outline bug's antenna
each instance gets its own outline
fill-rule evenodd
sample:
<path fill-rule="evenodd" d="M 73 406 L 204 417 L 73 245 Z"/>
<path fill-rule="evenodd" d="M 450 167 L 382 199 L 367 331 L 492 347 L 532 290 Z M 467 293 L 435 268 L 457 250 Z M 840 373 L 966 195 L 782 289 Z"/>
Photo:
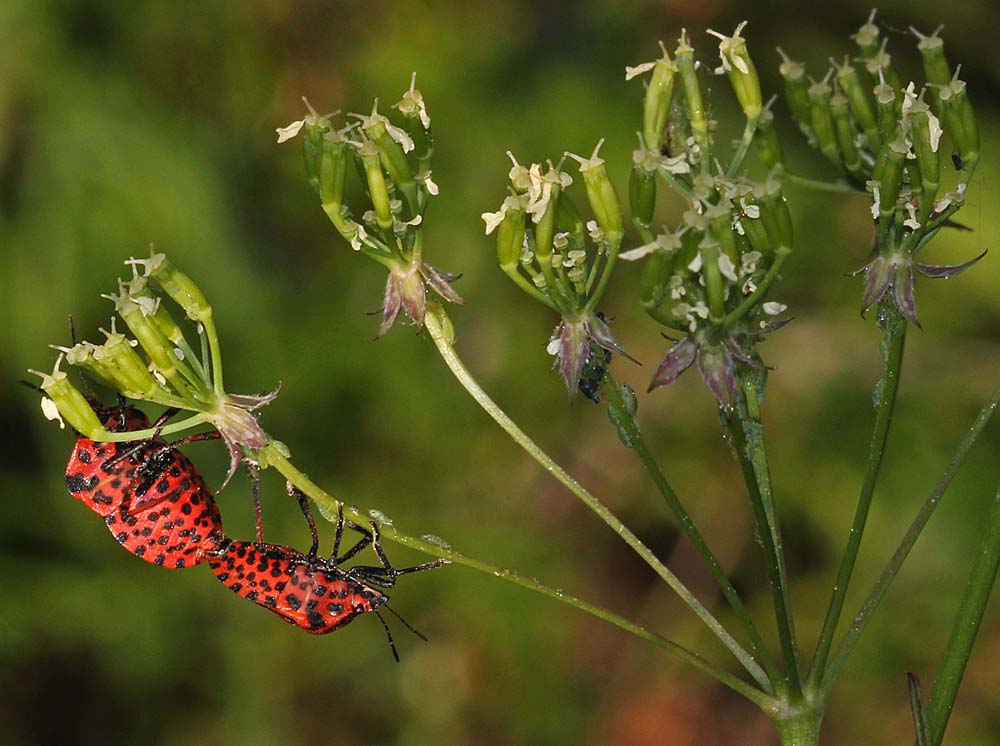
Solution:
<path fill-rule="evenodd" d="M 389 611 L 415 635 L 427 643 L 428 638 L 422 633 L 410 624 L 400 615 L 393 609 L 386 604 L 383 607 Z"/>
<path fill-rule="evenodd" d="M 391 650 L 395 660 L 398 663 L 400 659 L 389 627 L 385 620 L 378 611 L 373 611 L 384 627 Z M 398 614 L 396 614 L 397 618 Z"/>

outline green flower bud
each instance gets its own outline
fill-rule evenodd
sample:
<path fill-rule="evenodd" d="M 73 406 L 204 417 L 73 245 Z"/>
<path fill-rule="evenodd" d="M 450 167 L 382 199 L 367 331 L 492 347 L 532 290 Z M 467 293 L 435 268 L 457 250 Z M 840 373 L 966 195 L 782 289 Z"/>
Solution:
<path fill-rule="evenodd" d="M 764 256 L 769 256 L 773 251 L 774 247 L 769 239 L 767 231 L 761 218 L 762 211 L 760 205 L 751 203 L 748 210 L 744 210 L 744 214 L 740 218 L 740 224 L 744 231 L 745 238 L 751 249 L 760 253 Z"/>
<path fill-rule="evenodd" d="M 107 337 L 105 344 L 93 347 L 92 354 L 92 369 L 98 370 L 102 379 L 111 381 L 114 389 L 127 397 L 139 400 L 149 400 L 159 393 L 166 393 L 150 372 L 145 362 L 133 348 L 132 344 L 121 334 L 116 332 L 112 322 L 112 332 L 104 332 Z"/>
<path fill-rule="evenodd" d="M 759 160 L 766 168 L 770 169 L 783 161 L 783 155 L 780 140 L 774 125 L 774 116 L 770 109 L 774 97 L 762 111 L 757 122 L 757 131 L 754 139 L 754 143 Z"/>
<path fill-rule="evenodd" d="M 649 231 L 655 210 L 656 196 L 656 174 L 643 168 L 640 164 L 636 163 L 631 170 L 629 184 L 629 195 L 633 221 L 640 231 Z"/>
<path fill-rule="evenodd" d="M 925 222 L 937 193 L 940 183 L 940 162 L 939 143 L 942 132 L 939 122 L 922 99 L 924 91 L 919 98 L 913 97 L 912 89 L 908 89 L 907 102 L 904 102 L 904 113 L 910 120 L 910 135 L 918 166 L 923 197 L 920 207 L 920 222 Z"/>
<path fill-rule="evenodd" d="M 584 238 L 584 222 L 574 202 L 565 191 L 560 191 L 556 203 L 555 225 L 557 232 L 567 232 L 578 238 L 582 242 Z"/>
<path fill-rule="evenodd" d="M 841 91 L 846 98 L 852 115 L 865 134 L 869 150 L 873 152 L 879 152 L 881 144 L 876 116 L 870 99 L 870 95 L 861 82 L 856 70 L 845 57 L 843 64 L 835 67 L 836 73 L 836 79 Z"/>
<path fill-rule="evenodd" d="M 683 29 L 675 53 L 675 63 L 681 78 L 685 95 L 686 110 L 691 129 L 702 151 L 702 157 L 707 158 L 710 151 L 710 146 L 708 134 L 708 121 L 706 116 L 693 56 L 693 49 L 686 38 L 686 31 Z"/>
<path fill-rule="evenodd" d="M 360 120 L 362 129 L 370 140 L 376 147 L 382 167 L 406 199 L 411 212 L 416 215 L 417 193 L 414 178 L 405 154 L 415 149 L 415 143 L 405 131 L 391 124 L 387 118 L 377 112 L 378 101 L 376 100 L 371 114 L 367 116 L 353 115 Z M 368 171 L 368 166 L 366 162 L 366 176 Z M 380 227 L 382 220 L 379 214 Z"/>
<path fill-rule="evenodd" d="M 640 281 L 640 304 L 648 311 L 658 308 L 664 297 L 667 282 L 669 278 L 673 264 L 673 255 L 665 251 L 653 251 L 646 259 L 643 266 Z"/>
<path fill-rule="evenodd" d="M 919 40 L 917 47 L 921 55 L 926 79 L 928 83 L 940 86 L 948 85 L 952 76 L 951 69 L 943 50 L 943 40 L 938 36 L 944 26 L 940 26 L 929 36 L 925 36 L 911 26 L 910 30 Z"/>
<path fill-rule="evenodd" d="M 805 68 L 803 63 L 791 60 L 780 47 L 776 48 L 783 60 L 779 67 L 779 72 L 784 80 L 786 100 L 792 115 L 806 134 L 810 134 L 812 130 L 811 119 L 811 107 L 808 93 L 809 85 L 805 73 Z"/>
<path fill-rule="evenodd" d="M 720 268 L 719 261 L 722 254 L 718 242 L 713 235 L 706 235 L 699 245 L 706 295 L 712 322 L 719 323 L 725 317 L 724 295 L 724 283 Z"/>
<path fill-rule="evenodd" d="M 33 370 L 28 372 L 40 376 L 42 380 L 40 387 L 47 397 L 42 399 L 42 411 L 48 419 L 60 419 L 59 415 L 65 418 L 75 430 L 84 435 L 90 437 L 98 435 L 103 428 L 93 409 L 83 394 L 70 383 L 65 372 L 60 370 L 60 364 L 63 358 L 61 353 L 56 361 L 52 373 L 48 374 Z M 50 405 L 54 403 L 55 409 Z"/>
<path fill-rule="evenodd" d="M 882 143 L 887 143 L 894 139 L 898 122 L 897 115 L 896 94 L 892 87 L 887 84 L 882 80 L 873 90 L 876 100 L 878 128 Z"/>
<path fill-rule="evenodd" d="M 791 248 L 793 244 L 793 227 L 790 211 L 782 193 L 780 183 L 775 179 L 769 176 L 765 181 L 755 185 L 752 194 L 753 203 L 759 207 L 759 217 L 766 233 L 769 246 L 773 249 L 784 247 Z"/>
<path fill-rule="evenodd" d="M 143 260 L 130 259 L 129 263 L 134 267 L 143 266 L 147 277 L 154 279 L 168 296 L 182 308 L 189 319 L 203 323 L 211 320 L 213 311 L 202 291 L 190 277 L 180 270 L 162 253 L 157 253 L 151 249 L 150 258 Z M 133 304 L 138 303 L 146 315 L 151 315 L 155 309 L 145 304 L 139 299 L 130 299 Z M 113 300 L 117 303 L 118 298 L 106 296 Z"/>
<path fill-rule="evenodd" d="M 866 23 L 860 27 L 857 33 L 852 37 L 858 45 L 860 53 L 862 58 L 869 59 L 875 56 L 879 50 L 879 42 L 880 30 L 874 22 L 877 10 L 873 8 Z"/>
<path fill-rule="evenodd" d="M 813 83 L 808 90 L 811 116 L 811 126 L 818 145 L 823 153 L 835 164 L 842 165 L 830 103 L 832 95 L 832 89 L 828 82 L 832 73 L 832 69 L 821 81 Z"/>
<path fill-rule="evenodd" d="M 746 41 L 740 34 L 747 24 L 744 20 L 736 28 L 732 36 L 726 36 L 712 30 L 706 32 L 720 39 L 719 50 L 721 65 L 715 72 L 726 71 L 745 116 L 753 121 L 759 116 L 763 106 L 761 90 L 758 75 L 747 48 Z"/>
<path fill-rule="evenodd" d="M 524 243 L 525 233 L 525 214 L 522 202 L 518 197 L 511 196 L 506 198 L 501 209 L 503 217 L 497 228 L 497 255 L 500 266 L 505 271 L 517 271 Z"/>
<path fill-rule="evenodd" d="M 603 137 L 597 144 L 590 158 L 586 159 L 570 153 L 565 154 L 578 162 L 591 208 L 598 223 L 608 237 L 611 244 L 619 243 L 624 233 L 623 219 L 619 198 L 606 172 L 605 161 L 599 157 L 598 152 L 604 142 Z"/>
<path fill-rule="evenodd" d="M 652 74 L 644 97 L 643 120 L 643 136 L 647 147 L 653 150 L 659 151 L 670 110 L 674 78 L 677 68 L 661 41 L 662 58 L 650 63 L 645 63 L 632 68 L 626 68 L 626 80 L 630 80 L 637 75 L 652 70 Z"/>
<path fill-rule="evenodd" d="M 851 174 L 860 175 L 861 171 L 861 158 L 855 142 L 855 138 L 848 107 L 848 99 L 838 90 L 830 99 L 830 110 L 833 118 L 838 146 L 843 158 L 843 163 L 845 167 Z"/>
<path fill-rule="evenodd" d="M 379 150 L 373 141 L 367 139 L 357 151 L 363 165 L 369 194 L 379 227 L 385 230 L 392 230 L 394 223 L 386 182 Z"/>
<path fill-rule="evenodd" d="M 732 225 L 732 216 L 729 204 L 719 204 L 710 206 L 705 212 L 706 217 L 709 221 L 709 229 L 712 237 L 718 245 L 721 251 L 731 262 L 736 263 L 739 255 L 736 243 L 736 234 Z"/>
<path fill-rule="evenodd" d="M 879 219 L 883 221 L 891 217 L 895 210 L 900 191 L 904 166 L 908 150 L 908 146 L 905 138 L 900 137 L 887 144 L 880 153 L 872 175 L 879 185 Z"/>
<path fill-rule="evenodd" d="M 974 166 L 978 161 L 980 149 L 980 141 L 977 121 L 966 91 L 966 83 L 958 78 L 962 65 L 958 65 L 950 83 L 940 88 L 939 94 L 945 126 L 963 163 Z"/>

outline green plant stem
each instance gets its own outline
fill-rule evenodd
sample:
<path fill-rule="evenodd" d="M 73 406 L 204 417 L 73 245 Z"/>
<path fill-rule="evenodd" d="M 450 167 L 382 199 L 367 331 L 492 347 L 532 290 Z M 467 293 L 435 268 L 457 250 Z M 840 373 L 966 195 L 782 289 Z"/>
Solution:
<path fill-rule="evenodd" d="M 973 565 L 945 651 L 945 655 L 931 694 L 927 710 L 927 720 L 931 731 L 930 746 L 938 746 L 942 741 L 961 682 L 1000 567 L 1000 489 L 994 498 L 983 540 L 976 555 Z"/>
<path fill-rule="evenodd" d="M 771 283 L 776 279 L 785 260 L 792 252 L 791 247 L 779 246 L 775 251 L 775 256 L 774 260 L 755 290 L 741 302 L 738 307 L 725 316 L 723 323 L 723 330 L 730 329 L 750 311 L 755 308 L 760 300 L 767 292 Z"/>
<path fill-rule="evenodd" d="M 802 695 L 797 663 L 798 658 L 791 623 L 791 616 L 781 570 L 782 562 L 779 557 L 768 515 L 749 448 L 743 420 L 732 412 L 726 412 L 722 418 L 725 431 L 732 444 L 742 470 L 755 520 L 757 535 L 762 547 L 774 604 L 777 628 L 784 661 L 784 689 L 792 698 L 798 698 Z"/>
<path fill-rule="evenodd" d="M 748 117 L 743 134 L 735 152 L 732 160 L 726 170 L 726 176 L 731 178 L 736 175 L 745 158 L 756 131 L 759 116 Z"/>
<path fill-rule="evenodd" d="M 631 448 L 639 458 L 648 474 L 678 520 L 684 532 L 708 566 L 712 576 L 745 629 L 750 643 L 752 653 L 759 658 L 773 684 L 782 681 L 782 675 L 741 599 L 692 519 L 663 473 L 643 437 L 635 420 L 626 406 L 619 387 L 609 371 L 602 382 L 602 388 L 609 407 L 613 410 L 620 428 L 624 431 Z"/>
<path fill-rule="evenodd" d="M 781 746 L 818 746 L 819 742 L 820 727 L 823 714 L 823 707 L 800 704 L 798 706 L 789 708 L 789 712 L 784 712 L 781 717 L 775 718 L 774 722 L 779 734 Z"/>
<path fill-rule="evenodd" d="M 600 275 L 597 285 L 586 304 L 584 312 L 589 314 L 595 309 L 603 294 L 612 275 L 615 266 L 622 241 L 622 237 L 620 234 L 616 236 L 609 236 L 606 261 Z M 588 291 L 590 284 L 588 281 Z"/>
<path fill-rule="evenodd" d="M 559 314 L 559 310 L 553 302 L 536 288 L 530 281 L 521 274 L 516 264 L 513 268 L 502 268 L 509 278 L 520 288 L 531 297 L 555 311 Z"/>
<path fill-rule="evenodd" d="M 757 378 L 745 377 L 742 387 L 746 408 L 737 409 L 745 439 L 746 453 L 753 468 L 774 550 L 780 591 L 782 598 L 781 610 L 776 607 L 778 628 L 785 630 L 789 643 L 784 649 L 784 655 L 792 656 L 788 664 L 795 671 L 795 681 L 798 685 L 799 660 L 791 598 L 781 530 L 778 520 L 771 476 L 763 435 L 763 426 L 760 409 L 762 394 L 758 387 Z"/>
<path fill-rule="evenodd" d="M 130 442 L 144 440 L 152 437 L 169 435 L 199 426 L 207 421 L 207 415 L 202 413 L 183 420 L 164 425 L 159 428 L 149 428 L 141 430 L 114 432 L 103 430 L 98 433 L 87 434 L 91 439 L 97 442 Z"/>
<path fill-rule="evenodd" d="M 657 646 L 702 671 L 756 704 L 769 714 L 777 710 L 778 703 L 760 690 L 730 673 L 715 666 L 696 653 L 639 625 L 601 607 L 591 604 L 561 590 L 525 577 L 513 571 L 490 564 L 453 550 L 442 542 L 420 539 L 403 534 L 390 524 L 384 523 L 379 526 L 381 536 L 401 545 L 489 574 L 559 601 L 599 618 Z M 350 518 L 362 523 L 369 521 L 370 517 L 336 499 L 317 485 L 271 444 L 257 453 L 262 465 L 274 468 L 289 481 L 328 513 L 335 513 L 340 506 Z"/>
<path fill-rule="evenodd" d="M 515 442 L 595 513 L 637 553 L 667 584 L 678 596 L 706 625 L 741 663 L 762 688 L 768 686 L 767 675 L 753 657 L 740 645 L 717 619 L 705 608 L 673 573 L 609 509 L 572 477 L 511 420 L 509 416 L 488 396 L 464 365 L 454 349 L 450 333 L 451 324 L 441 306 L 428 307 L 425 319 L 425 325 L 442 358 L 455 377 L 473 398 L 501 427 Z"/>
<path fill-rule="evenodd" d="M 998 386 L 980 412 L 956 451 L 944 472 L 927 498 L 868 596 L 838 648 L 822 680 L 821 690 L 825 693 L 829 691 L 838 673 L 842 669 L 873 613 L 888 590 L 899 570 L 972 447 L 1000 404 L 1000 386 Z"/>
<path fill-rule="evenodd" d="M 820 191 L 838 193 L 852 193 L 859 194 L 863 193 L 846 182 L 842 181 L 830 182 L 816 180 L 805 177 L 799 176 L 784 169 L 781 174 L 781 179 L 786 182 L 805 188 Z"/>
<path fill-rule="evenodd" d="M 818 642 L 808 680 L 810 686 L 818 685 L 824 678 L 826 665 L 838 623 L 841 616 L 860 546 L 885 450 L 895 404 L 902 362 L 907 323 L 894 309 L 885 322 L 885 333 L 888 350 L 881 383 L 882 389 L 869 449 L 866 472 L 852 523 L 848 540 L 832 593 L 831 599 Z"/>

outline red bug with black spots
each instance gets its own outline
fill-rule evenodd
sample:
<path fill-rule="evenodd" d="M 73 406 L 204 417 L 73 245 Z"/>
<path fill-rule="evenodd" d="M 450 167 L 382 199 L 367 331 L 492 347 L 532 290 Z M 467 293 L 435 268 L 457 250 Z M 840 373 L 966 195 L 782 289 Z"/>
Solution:
<path fill-rule="evenodd" d="M 209 566 L 221 582 L 239 595 L 273 612 L 286 621 L 312 634 L 327 634 L 343 627 L 361 614 L 374 613 L 384 626 L 394 657 L 399 659 L 391 633 L 379 610 L 384 607 L 396 616 L 419 637 L 427 639 L 387 606 L 388 597 L 381 589 L 392 588 L 400 575 L 433 569 L 448 563 L 442 559 L 407 568 L 397 569 L 390 564 L 380 543 L 377 524 L 372 522 L 370 531 L 344 519 L 342 508 L 339 512 L 333 551 L 329 559 L 318 557 L 318 534 L 305 495 L 291 487 L 288 492 L 297 498 L 311 530 L 312 546 L 306 555 L 282 545 L 245 542 L 225 539 L 216 550 L 209 552 Z M 356 566 L 346 569 L 341 566 L 370 545 L 380 560 L 381 566 Z M 344 524 L 363 535 L 360 541 L 342 555 L 339 553 Z"/>
<path fill-rule="evenodd" d="M 188 437 L 170 444 L 158 436 L 135 443 L 101 443 L 82 436 L 77 439 L 66 470 L 66 482 L 69 492 L 103 518 L 111 533 L 124 548 L 148 562 L 177 570 L 205 562 L 207 551 L 217 548 L 223 537 L 221 517 L 213 496 L 196 468 L 176 446 L 193 441 L 217 438 L 219 433 L 212 432 Z M 120 432 L 160 427 L 174 412 L 169 410 L 152 426 L 144 413 L 121 402 L 116 407 L 107 407 L 92 401 L 95 410 L 108 432 Z"/>

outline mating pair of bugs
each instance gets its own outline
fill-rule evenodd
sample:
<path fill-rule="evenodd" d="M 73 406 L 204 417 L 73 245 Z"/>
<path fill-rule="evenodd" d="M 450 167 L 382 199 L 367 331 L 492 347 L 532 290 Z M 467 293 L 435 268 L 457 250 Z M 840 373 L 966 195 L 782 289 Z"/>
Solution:
<path fill-rule="evenodd" d="M 192 435 L 171 443 L 157 436 L 131 443 L 102 443 L 78 436 L 66 470 L 68 492 L 103 518 L 113 536 L 126 549 L 147 562 L 179 570 L 206 562 L 218 579 L 238 595 L 269 610 L 311 634 L 325 634 L 341 628 L 361 614 L 373 612 L 383 624 L 395 659 L 399 657 L 389 628 L 379 610 L 385 607 L 421 639 L 427 639 L 387 606 L 388 597 L 380 589 L 392 588 L 400 575 L 437 568 L 448 561 L 439 560 L 407 568 L 393 568 L 380 545 L 378 525 L 372 521 L 370 530 L 344 519 L 342 509 L 338 513 L 333 551 L 328 560 L 318 555 L 318 533 L 305 496 L 289 484 L 289 494 L 296 497 L 310 528 L 313 544 L 306 554 L 282 545 L 263 543 L 256 480 L 254 484 L 257 542 L 236 541 L 225 535 L 217 503 L 194 464 L 177 447 L 183 444 L 220 437 L 216 432 Z M 112 408 L 90 401 L 106 430 L 113 432 L 159 429 L 173 412 L 169 411 L 151 425 L 145 414 L 121 400 Z M 343 565 L 371 545 L 379 560 L 380 566 L 357 565 L 345 569 Z M 361 534 L 361 539 L 341 555 L 340 548 L 345 526 Z"/>

